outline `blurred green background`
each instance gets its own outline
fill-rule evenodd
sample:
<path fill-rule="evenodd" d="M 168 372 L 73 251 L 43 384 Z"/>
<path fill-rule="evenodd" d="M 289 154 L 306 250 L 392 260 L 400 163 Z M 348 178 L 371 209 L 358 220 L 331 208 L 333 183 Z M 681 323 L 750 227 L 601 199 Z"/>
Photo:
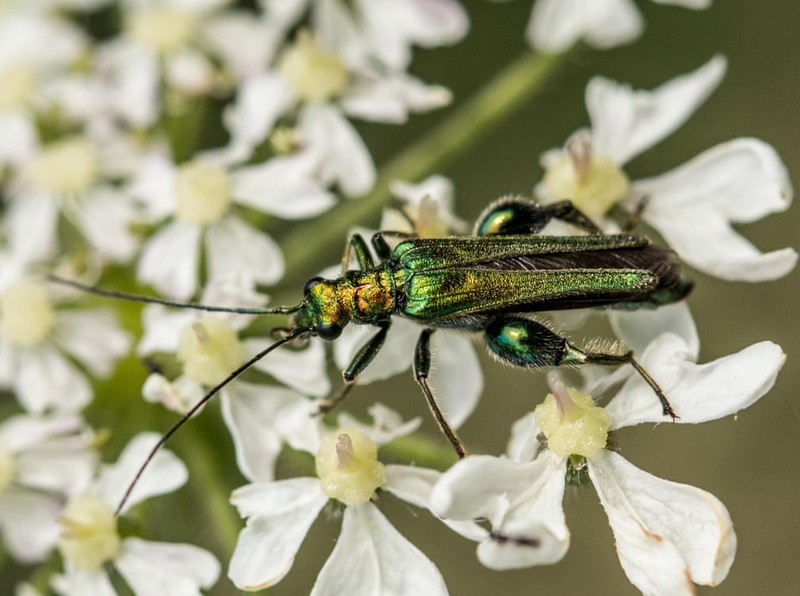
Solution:
<path fill-rule="evenodd" d="M 646 89 L 697 68 L 717 52 L 728 56 L 729 72 L 718 90 L 679 131 L 630 163 L 626 169 L 632 179 L 659 174 L 681 164 L 709 147 L 737 137 L 755 136 L 775 146 L 797 184 L 800 161 L 800 4 L 798 0 L 718 0 L 710 10 L 697 12 L 640 1 L 648 25 L 644 37 L 634 44 L 606 52 L 580 51 L 537 98 L 481 140 L 443 172 L 455 181 L 458 213 L 471 220 L 494 198 L 509 193 L 529 194 L 542 173 L 537 159 L 544 150 L 561 145 L 571 132 L 589 123 L 584 104 L 584 85 L 596 73 Z M 712 591 L 717 595 L 800 594 L 800 570 L 796 563 L 800 532 L 800 400 L 797 396 L 800 343 L 798 271 L 777 282 L 754 285 L 727 283 L 690 271 L 697 285 L 689 300 L 701 337 L 701 361 L 708 361 L 769 338 L 782 346 L 789 357 L 773 391 L 738 417 L 697 426 L 666 424 L 627 429 L 617 435 L 624 455 L 638 466 L 658 476 L 707 489 L 725 502 L 734 520 L 739 539 L 738 555 L 727 581 Z M 512 572 L 492 572 L 477 563 L 474 544 L 457 536 L 427 515 L 387 496 L 380 506 L 396 526 L 438 565 L 453 595 L 503 594 L 636 594 L 619 566 L 607 521 L 591 485 L 566 492 L 566 510 L 573 543 L 561 564 Z M 412 71 L 426 81 L 442 83 L 454 91 L 456 108 L 526 49 L 522 35 L 531 7 L 530 0 L 501 3 L 465 0 L 473 24 L 467 40 L 452 48 L 416 52 Z M 198 543 L 216 550 L 225 567 L 229 553 L 219 551 L 219 536 L 206 511 L 191 507 L 203 498 L 204 476 L 224 468 L 232 487 L 245 482 L 235 469 L 230 440 L 219 421 L 218 406 L 212 406 L 170 444 L 188 463 L 192 479 L 176 496 L 154 500 L 143 523 L 151 538 Z M 472 453 L 499 453 L 504 449 L 511 424 L 545 396 L 545 376 L 498 366 L 482 353 L 486 387 L 478 410 L 460 432 Z M 164 429 L 174 419 L 139 398 L 144 370 L 131 358 L 127 373 L 104 386 L 113 390 L 114 409 L 100 401 L 89 411 L 92 422 L 115 432 L 114 446 L 141 428 Z M 308 593 L 339 532 L 338 522 L 320 518 L 302 547 L 292 572 L 270 593 L 284 595 Z M 360 125 L 378 164 L 384 163 L 448 116 L 450 109 L 414 117 L 406 126 Z M 408 416 L 424 415 L 430 436 L 440 440 L 410 374 L 355 390 L 352 402 L 363 408 L 377 397 Z M 744 234 L 765 251 L 798 244 L 798 209 L 745 227 Z M 26 573 L 3 572 L 0 593 L 6 593 Z M 572 336 L 578 341 L 611 332 L 599 326 Z M 235 590 L 224 577 L 213 593 L 232 594 Z M 316 266 L 289 275 L 306 279 L 317 272 Z M 378 220 L 357 222 L 375 227 Z"/>

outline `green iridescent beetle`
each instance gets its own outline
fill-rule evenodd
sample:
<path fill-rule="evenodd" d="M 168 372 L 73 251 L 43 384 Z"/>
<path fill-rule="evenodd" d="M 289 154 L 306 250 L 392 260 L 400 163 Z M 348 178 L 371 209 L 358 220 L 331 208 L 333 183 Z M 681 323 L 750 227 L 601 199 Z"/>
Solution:
<path fill-rule="evenodd" d="M 429 340 L 435 329 L 446 328 L 483 333 L 490 352 L 513 366 L 528 367 L 593 364 L 610 365 L 631 364 L 657 394 L 665 416 L 677 417 L 662 390 L 629 352 L 622 354 L 582 350 L 546 326 L 528 317 L 525 313 L 592 307 L 631 309 L 651 308 L 681 300 L 693 285 L 680 274 L 680 262 L 672 250 L 652 245 L 646 237 L 629 234 L 605 235 L 568 201 L 543 206 L 516 196 L 495 201 L 478 218 L 474 236 L 442 238 L 407 238 L 391 249 L 386 240 L 387 232 L 377 232 L 370 241 L 379 260 L 376 264 L 362 236 L 352 236 L 344 261 L 354 252 L 359 269 L 345 270 L 337 280 L 312 279 L 305 285 L 303 302 L 297 307 L 292 333 L 305 332 L 334 341 L 348 323 L 373 325 L 379 330 L 358 352 L 343 373 L 345 388 L 324 406 L 329 408 L 341 400 L 381 349 L 396 314 L 412 320 L 423 327 L 414 355 L 414 374 L 440 426 L 460 456 L 466 452 L 439 409 L 427 381 L 431 363 Z M 550 236 L 538 234 L 553 218 L 564 221 L 589 233 L 575 236 Z"/>
<path fill-rule="evenodd" d="M 210 391 L 166 433 L 147 458 L 120 504 L 121 508 L 144 469 L 160 447 L 217 392 L 269 352 L 299 337 L 317 336 L 325 340 L 336 340 L 349 323 L 375 326 L 377 330 L 343 372 L 344 385 L 337 395 L 320 405 L 324 412 L 340 402 L 383 346 L 394 316 L 406 317 L 422 326 L 414 357 L 414 374 L 440 427 L 460 457 L 465 455 L 464 447 L 444 417 L 427 382 L 431 366 L 430 337 L 435 330 L 445 328 L 482 333 L 490 351 L 501 360 L 518 367 L 534 368 L 548 366 L 593 364 L 606 365 L 631 364 L 658 396 L 665 416 L 677 417 L 660 387 L 634 358 L 633 354 L 583 350 L 532 317 L 529 313 L 582 308 L 607 308 L 628 309 L 653 308 L 683 299 L 693 286 L 681 273 L 680 261 L 672 250 L 654 245 L 644 236 L 629 234 L 606 235 L 568 201 L 543 206 L 518 196 L 494 201 L 478 218 L 473 236 L 441 238 L 420 238 L 393 232 L 378 232 L 370 239 L 377 263 L 363 237 L 355 234 L 346 247 L 341 276 L 330 281 L 315 276 L 305 284 L 303 300 L 297 306 L 257 309 L 235 309 L 174 302 L 107 291 L 53 278 L 57 281 L 107 296 L 136 299 L 179 307 L 253 314 L 292 314 L 292 325 L 279 340 L 251 358 Z M 551 220 L 559 220 L 583 231 L 583 235 L 555 236 L 539 234 Z M 392 249 L 386 237 L 398 237 L 402 240 Z M 359 268 L 347 269 L 353 254 Z"/>

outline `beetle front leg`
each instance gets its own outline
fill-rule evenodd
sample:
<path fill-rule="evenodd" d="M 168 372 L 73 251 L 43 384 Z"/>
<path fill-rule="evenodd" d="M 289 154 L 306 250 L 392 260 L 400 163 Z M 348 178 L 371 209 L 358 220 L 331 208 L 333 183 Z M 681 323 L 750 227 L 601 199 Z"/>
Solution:
<path fill-rule="evenodd" d="M 360 234 L 354 234 L 350 239 L 342 259 L 342 265 L 341 269 L 342 273 L 348 270 L 350 264 L 350 260 L 353 254 L 355 254 L 358 265 L 362 271 L 376 266 L 370 253 L 366 242 Z"/>
<path fill-rule="evenodd" d="M 348 366 L 342 373 L 344 384 L 335 395 L 328 399 L 320 401 L 318 405 L 318 414 L 328 413 L 342 402 L 355 385 L 358 377 L 374 359 L 383 346 L 391 324 L 389 319 L 375 323 L 380 328 L 357 352 Z"/>
<path fill-rule="evenodd" d="M 426 327 L 421 333 L 416 346 L 414 358 L 414 378 L 424 394 L 433 415 L 442 432 L 447 438 L 460 458 L 465 458 L 466 450 L 463 444 L 447 421 L 437 402 L 427 381 L 431 365 L 430 338 L 434 330 Z"/>
<path fill-rule="evenodd" d="M 506 362 L 518 367 L 529 368 L 547 366 L 595 364 L 602 365 L 611 365 L 630 364 L 656 394 L 662 406 L 663 414 L 671 417 L 674 421 L 677 417 L 666 396 L 657 383 L 649 374 L 633 357 L 632 352 L 620 354 L 586 351 L 579 349 L 567 340 L 540 323 L 522 317 L 511 316 L 495 319 L 486 327 L 485 334 L 488 347 L 497 356 Z"/>

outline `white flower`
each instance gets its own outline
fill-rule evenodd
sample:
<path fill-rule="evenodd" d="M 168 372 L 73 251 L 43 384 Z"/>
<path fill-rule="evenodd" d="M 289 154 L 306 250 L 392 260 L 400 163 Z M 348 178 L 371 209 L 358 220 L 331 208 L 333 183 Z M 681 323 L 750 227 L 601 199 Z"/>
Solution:
<path fill-rule="evenodd" d="M 65 595 L 103 596 L 115 593 L 106 567 L 110 563 L 136 594 L 158 594 L 168 585 L 171 594 L 197 594 L 202 589 L 208 589 L 217 581 L 220 565 L 212 554 L 194 545 L 151 542 L 135 537 L 120 537 L 114 512 L 126 489 L 149 452 L 159 440 L 159 435 L 144 433 L 134 438 L 123 451 L 117 463 L 106 467 L 86 490 L 69 501 L 61 514 L 61 532 L 59 547 L 64 560 L 65 574 L 52 582 L 57 592 Z M 152 496 L 171 492 L 184 484 L 188 475 L 186 468 L 171 452 L 162 449 L 155 456 L 134 489 L 121 513 L 123 514 L 136 504 Z"/>
<path fill-rule="evenodd" d="M 398 69 L 407 68 L 411 61 L 412 45 L 430 48 L 457 43 L 466 35 L 469 27 L 468 17 L 463 7 L 456 0 L 432 0 L 421 2 L 417 0 L 356 0 L 357 23 L 371 52 L 390 67 Z"/>
<path fill-rule="evenodd" d="M 253 365 L 254 369 L 271 376 L 279 383 L 286 386 L 257 384 L 236 380 L 221 390 L 223 416 L 233 438 L 240 470 L 248 479 L 272 480 L 276 460 L 285 442 L 296 449 L 309 449 L 315 440 L 319 420 L 314 403 L 308 396 L 323 397 L 331 391 L 326 373 L 324 349 L 320 340 L 313 340 L 302 351 L 281 347 Z M 238 316 L 224 316 L 220 314 L 199 314 L 195 311 L 168 311 L 158 306 L 150 306 L 144 310 L 144 335 L 136 351 L 141 356 L 157 353 L 176 353 L 182 368 L 182 375 L 171 381 L 156 373 L 150 375 L 142 388 L 147 401 L 159 402 L 172 410 L 183 413 L 200 400 L 207 391 L 225 378 L 248 359 L 274 342 L 258 338 L 240 340 L 236 332 L 248 322 Z"/>
<path fill-rule="evenodd" d="M 632 0 L 594 0 L 587 2 L 580 0 L 539 0 L 535 3 L 526 31 L 526 38 L 533 47 L 540 51 L 553 53 L 562 52 L 568 49 L 576 42 L 581 40 L 598 49 L 605 49 L 632 42 L 640 36 L 644 28 L 643 18 Z M 661 4 L 672 4 L 694 9 L 704 9 L 711 5 L 711 0 L 653 0 Z"/>
<path fill-rule="evenodd" d="M 274 482 L 259 482 L 239 488 L 232 494 L 232 502 L 247 520 L 247 525 L 240 535 L 229 569 L 229 576 L 240 589 L 253 590 L 274 585 L 290 571 L 295 556 L 309 528 L 329 499 L 335 499 L 346 506 L 343 517 L 341 534 L 331 555 L 317 578 L 311 594 L 447 594 L 444 582 L 435 565 L 389 523 L 373 502 L 376 489 L 380 488 L 418 506 L 427 508 L 430 491 L 439 475 L 436 471 L 409 466 L 385 465 L 377 459 L 376 431 L 385 437 L 397 435 L 397 430 L 386 426 L 398 423 L 400 419 L 379 408 L 373 429 L 340 428 L 323 435 L 316 449 L 317 478 L 296 478 Z M 476 539 L 484 537 L 485 531 L 470 523 L 451 526 L 464 535 Z"/>
<path fill-rule="evenodd" d="M 724 580 L 735 556 L 736 539 L 728 512 L 713 495 L 696 488 L 663 480 L 639 470 L 615 452 L 606 449 L 608 432 L 637 424 L 663 422 L 664 416 L 651 388 L 637 375 L 632 375 L 605 408 L 597 406 L 589 396 L 553 380 L 551 386 L 553 393 L 531 414 L 516 423 L 506 459 L 486 456 L 467 457 L 445 473 L 433 492 L 431 501 L 434 512 L 451 519 L 488 518 L 493 534 L 477 548 L 480 560 L 489 567 L 503 569 L 558 562 L 570 544 L 562 504 L 566 473 L 579 474 L 586 470 L 609 517 L 621 563 L 630 581 L 647 594 L 694 594 L 693 583 L 714 585 Z M 665 391 L 679 417 L 677 423 L 700 423 L 733 414 L 751 405 L 770 389 L 786 357 L 778 346 L 770 342 L 758 343 L 737 353 L 702 365 L 695 365 L 693 350 L 681 337 L 665 332 L 643 352 L 641 363 Z"/>
<path fill-rule="evenodd" d="M 788 274 L 796 265 L 797 253 L 792 247 L 762 253 L 734 229 L 733 225 L 756 221 L 769 214 L 786 211 L 794 195 L 788 174 L 780 158 L 772 147 L 759 140 L 743 138 L 718 145 L 704 152 L 682 166 L 660 176 L 634 182 L 626 205 L 633 210 L 638 200 L 647 201 L 642 218 L 660 233 L 688 264 L 706 273 L 726 280 L 755 282 L 776 279 Z"/>
<path fill-rule="evenodd" d="M 36 117 L 38 113 L 56 107 L 43 100 L 41 91 L 54 81 L 66 76 L 87 46 L 86 40 L 76 27 L 68 21 L 40 10 L 26 10 L 22 7 L 9 7 L 2 15 L 0 22 L 0 134 L 0 165 L 15 164 L 27 159 L 35 152 L 36 138 Z"/>
<path fill-rule="evenodd" d="M 59 220 L 63 216 L 82 235 L 90 247 L 104 258 L 119 262 L 127 262 L 133 257 L 138 243 L 129 226 L 134 216 L 134 206 L 126 194 L 112 183 L 115 176 L 124 165 L 119 162 L 120 154 L 106 150 L 111 146 L 118 146 L 117 135 L 108 135 L 100 140 L 85 134 L 76 134 L 42 144 L 35 142 L 30 153 L 25 160 L 19 162 L 8 187 L 9 208 L 3 223 L 9 242 L 9 250 L 20 259 L 27 262 L 46 260 L 56 255 L 60 247 L 58 229 Z"/>
<path fill-rule="evenodd" d="M 272 68 L 244 80 L 234 105 L 226 111 L 225 120 L 232 137 L 230 154 L 238 157 L 247 156 L 271 131 L 278 118 L 298 107 L 295 133 L 300 145 L 317 156 L 319 175 L 326 184 L 336 184 L 347 197 L 366 193 L 374 185 L 375 171 L 369 151 L 345 115 L 377 122 L 404 123 L 410 112 L 427 111 L 450 103 L 450 93 L 442 87 L 427 85 L 405 72 L 411 42 L 430 46 L 452 42 L 466 32 L 466 17 L 454 3 L 441 0 L 430 2 L 424 7 L 413 1 L 386 3 L 359 3 L 351 9 L 338 0 L 314 2 L 310 30 L 301 30 L 281 52 Z M 386 21 L 391 22 L 393 35 L 386 36 Z M 387 49 L 386 62 L 378 47 Z"/>
<path fill-rule="evenodd" d="M 57 412 L 74 412 L 84 407 L 92 399 L 92 388 L 84 372 L 73 363 L 73 359 L 94 377 L 105 377 L 111 373 L 117 360 L 129 351 L 130 338 L 119 326 L 114 312 L 109 309 L 65 309 L 58 306 L 58 289 L 27 272 L 19 262 L 6 255 L 0 254 L 0 386 L 12 389 L 23 407 L 31 413 L 40 414 L 50 410 Z"/>
<path fill-rule="evenodd" d="M 205 95 L 213 88 L 216 72 L 205 46 L 204 27 L 213 22 L 216 10 L 227 4 L 230 0 L 207 0 L 192 2 L 173 0 L 154 2 L 134 0 L 122 3 L 123 30 L 120 36 L 97 46 L 98 75 L 105 81 L 109 101 L 119 115 L 129 124 L 135 127 L 145 127 L 154 123 L 160 112 L 159 98 L 161 85 L 191 96 Z"/>
<path fill-rule="evenodd" d="M 288 219 L 309 217 L 321 213 L 333 205 L 334 198 L 313 179 L 314 159 L 307 154 L 273 158 L 262 164 L 232 169 L 202 155 L 179 166 L 156 151 L 145 162 L 131 184 L 130 194 L 143 202 L 146 215 L 154 222 L 167 221 L 145 244 L 137 268 L 137 277 L 170 297 L 185 299 L 195 293 L 198 283 L 201 242 L 205 248 L 208 278 L 217 280 L 244 275 L 258 283 L 274 283 L 284 274 L 284 260 L 279 248 L 272 238 L 249 224 L 236 211 L 237 204 Z"/>
<path fill-rule="evenodd" d="M 725 69 L 725 59 L 716 57 L 696 71 L 674 79 L 652 91 L 637 91 L 602 78 L 593 78 L 587 87 L 586 100 L 592 126 L 589 131 L 579 131 L 568 142 L 565 149 L 548 151 L 541 159 L 547 173 L 536 189 L 537 198 L 546 202 L 568 199 L 603 227 L 613 230 L 614 223 L 603 216 L 611 207 L 620 202 L 631 212 L 640 214 L 644 221 L 660 232 L 685 261 L 707 273 L 731 280 L 758 281 L 780 277 L 792 269 L 797 261 L 797 253 L 789 248 L 763 254 L 731 228 L 731 224 L 755 221 L 768 214 L 786 210 L 792 197 L 792 189 L 784 165 L 772 148 L 762 142 L 750 139 L 739 139 L 710 149 L 685 165 L 659 177 L 630 182 L 622 168 L 631 159 L 668 135 L 685 121 L 720 81 Z"/>
<path fill-rule="evenodd" d="M 42 561 L 57 543 L 59 532 L 58 520 L 65 497 L 85 488 L 94 473 L 97 457 L 92 448 L 93 435 L 84 429 L 82 420 L 76 416 L 58 416 L 38 417 L 19 415 L 0 423 L 0 529 L 5 547 L 14 559 L 24 563 Z"/>

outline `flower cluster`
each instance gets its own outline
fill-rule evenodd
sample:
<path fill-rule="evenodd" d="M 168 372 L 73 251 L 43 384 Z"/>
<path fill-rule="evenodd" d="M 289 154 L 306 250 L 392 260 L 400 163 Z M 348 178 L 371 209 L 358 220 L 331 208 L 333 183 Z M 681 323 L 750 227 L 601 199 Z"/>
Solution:
<path fill-rule="evenodd" d="M 768 393 L 786 359 L 780 347 L 767 340 L 701 365 L 696 325 L 685 303 L 622 301 L 630 310 L 603 310 L 620 345 L 577 347 L 555 332 L 564 312 L 535 318 L 518 302 L 446 311 L 465 286 L 445 281 L 438 288 L 449 297 L 426 329 L 405 302 L 415 271 L 396 271 L 403 240 L 441 248 L 445 237 L 503 233 L 471 226 L 455 213 L 454 182 L 405 155 L 379 172 L 362 132 L 376 124 L 404 124 L 412 115 L 447 107 L 452 99 L 449 89 L 411 74 L 414 52 L 458 43 L 469 31 L 468 13 L 458 0 L 51 0 L 32 2 L 0 2 L 0 390 L 5 401 L 0 424 L 0 538 L 9 557 L 22 565 L 43 565 L 17 592 L 107 596 L 122 588 L 137 594 L 198 594 L 215 588 L 226 558 L 228 579 L 242 591 L 273 586 L 291 573 L 311 524 L 341 518 L 340 538 L 313 583 L 312 594 L 447 594 L 445 577 L 390 519 L 385 503 L 396 498 L 477 544 L 479 562 L 498 571 L 554 563 L 565 557 L 570 537 L 562 504 L 567 483 L 592 482 L 608 515 L 621 563 L 630 581 L 645 593 L 689 594 L 696 584 L 714 585 L 725 579 L 737 549 L 731 517 L 720 501 L 701 489 L 662 480 L 638 469 L 619 454 L 617 432 L 631 425 L 663 422 L 668 398 L 680 424 L 694 424 L 738 413 Z M 667 173 L 631 181 L 624 165 L 683 125 L 720 83 L 728 63 L 716 55 L 699 68 L 647 92 L 596 76 L 585 90 L 590 124 L 541 156 L 544 174 L 520 205 L 553 218 L 510 233 L 605 238 L 644 224 L 672 249 L 656 253 L 725 280 L 757 282 L 781 278 L 795 267 L 798 255 L 791 247 L 762 253 L 735 227 L 787 209 L 794 192 L 781 159 L 766 142 L 746 137 L 718 145 Z M 417 433 L 421 418 L 408 419 L 378 402 L 369 407 L 370 423 L 341 404 L 351 389 L 412 372 L 440 426 L 455 449 L 464 448 L 457 434 L 478 406 L 484 383 L 475 337 L 508 364 L 501 350 L 521 352 L 533 365 L 589 363 L 578 382 L 550 373 L 550 394 L 514 425 L 505 455 L 469 455 L 457 461 Z M 183 487 L 190 471 L 157 434 L 141 431 L 124 402 L 141 394 L 153 416 L 180 415 L 174 431 L 219 393 L 220 411 L 237 464 L 196 495 L 229 499 L 236 533 L 209 525 L 218 553 L 191 544 L 162 542 L 141 502 Z M 642 34 L 642 18 L 631 0 L 602 0 L 579 6 L 576 0 L 537 0 L 525 35 L 544 62 L 582 41 L 598 49 L 626 43 Z M 378 229 L 352 227 L 343 258 L 307 283 L 299 305 L 274 307 L 289 257 L 280 246 L 286 230 L 369 201 L 384 211 Z M 330 350 L 321 324 L 307 323 L 313 288 L 327 278 L 353 284 L 320 306 L 334 321 Z M 487 255 L 461 268 L 466 273 L 529 267 L 529 255 Z M 132 298 L 115 287 L 157 294 L 143 310 L 82 292 Z M 450 125 L 480 132 L 498 115 L 474 122 L 456 113 Z M 338 259 L 313 233 L 308 240 L 329 265 Z M 708 8 L 710 0 L 659 1 L 695 9 Z M 642 271 L 617 267 L 603 274 L 634 277 Z M 628 234 L 625 247 L 641 248 L 647 240 Z M 489 331 L 512 317 L 522 326 Z M 547 339 L 537 343 L 526 331 L 541 328 Z M 330 381 L 333 367 L 344 372 L 344 384 Z M 420 443 L 432 466 L 417 465 Z M 500 81 L 493 84 L 504 93 L 523 93 Z M 341 330 L 338 317 L 360 321 Z M 543 344 L 563 341 L 563 354 Z M 574 308 L 573 324 L 590 311 Z"/>

